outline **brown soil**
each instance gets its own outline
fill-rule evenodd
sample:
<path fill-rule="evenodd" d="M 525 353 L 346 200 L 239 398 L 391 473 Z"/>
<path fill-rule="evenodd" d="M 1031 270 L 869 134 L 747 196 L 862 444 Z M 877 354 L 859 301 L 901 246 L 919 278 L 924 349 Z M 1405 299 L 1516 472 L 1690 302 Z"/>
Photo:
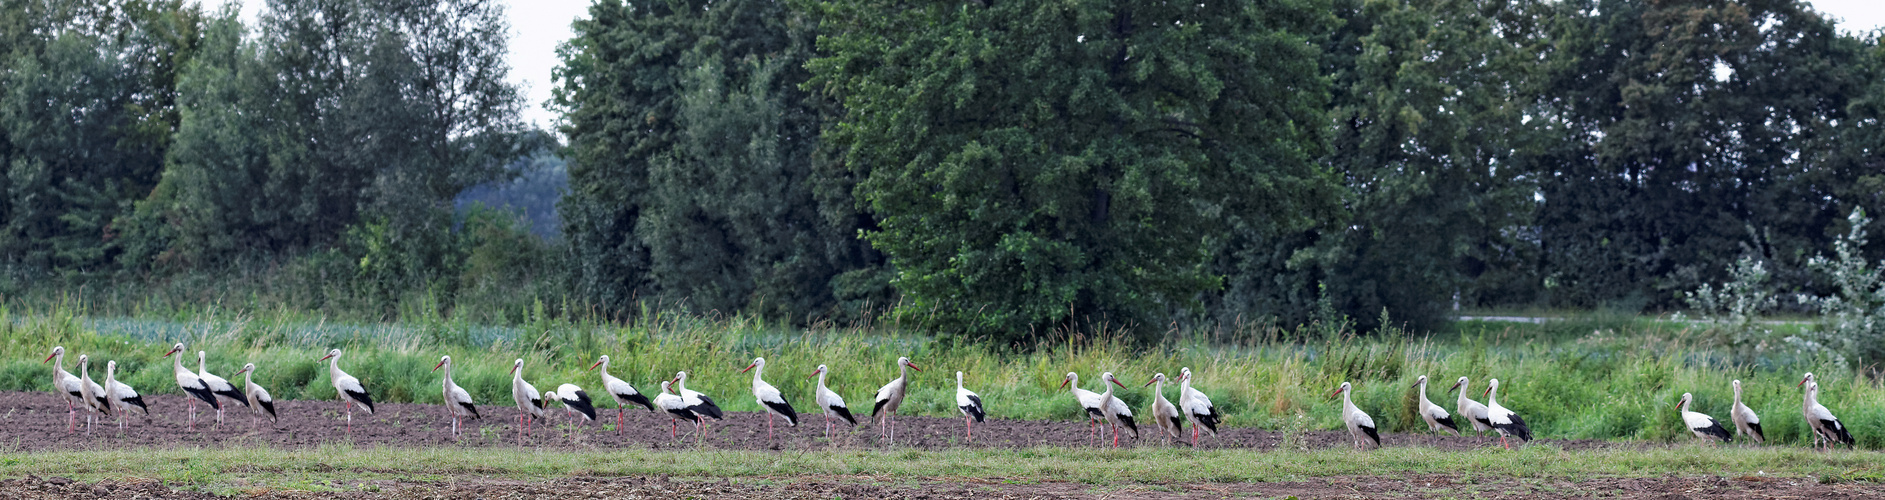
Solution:
<path fill-rule="evenodd" d="M 0 451 L 82 450 L 131 447 L 146 448 L 244 446 L 266 445 L 281 448 L 302 448 L 350 441 L 355 445 L 428 446 L 453 444 L 450 419 L 441 405 L 381 404 L 372 416 L 356 409 L 350 438 L 341 403 L 330 401 L 277 401 L 280 422 L 272 426 L 265 420 L 253 428 L 247 408 L 230 406 L 220 429 L 214 422 L 214 411 L 200 404 L 196 431 L 188 430 L 186 398 L 173 395 L 145 396 L 153 415 L 136 414 L 126 419 L 122 434 L 108 417 L 87 434 L 82 410 L 78 415 L 78 431 L 68 434 L 66 400 L 47 392 L 0 392 L 0 429 Z M 928 450 L 962 447 L 1015 448 L 1048 445 L 1076 446 L 1094 444 L 1086 422 L 993 420 L 975 426 L 975 442 L 965 444 L 963 419 L 905 416 L 897 418 L 896 445 Z M 628 410 L 620 437 L 601 425 L 613 426 L 617 415 L 612 408 L 598 415 L 604 422 L 583 422 L 555 407 L 549 430 L 537 422 L 528 443 L 548 448 L 664 448 L 678 445 L 671 438 L 667 414 Z M 825 440 L 822 417 L 804 414 L 799 427 L 786 427 L 782 419 L 774 420 L 777 444 L 767 443 L 765 413 L 731 413 L 722 421 L 709 420 L 708 446 L 726 449 L 823 449 L 832 446 Z M 458 446 L 516 446 L 517 410 L 511 406 L 482 406 L 483 420 L 467 420 Z M 1382 435 L 1383 446 L 1422 446 L 1452 451 L 1500 446 L 1497 437 L 1389 433 Z M 1273 450 L 1284 441 L 1284 432 L 1238 428 L 1202 438 L 1204 446 Z M 837 439 L 839 446 L 870 447 L 881 445 L 875 423 L 865 422 L 847 435 L 840 426 Z M 1346 432 L 1321 430 L 1302 433 L 1302 446 L 1313 449 L 1353 446 Z M 1639 448 L 1651 445 L 1588 440 L 1543 440 L 1534 442 L 1568 449 Z M 1143 440 L 1122 439 L 1121 446 L 1169 446 L 1151 426 L 1142 425 Z M 679 432 L 689 433 L 691 426 L 682 421 Z M 695 438 L 685 437 L 691 447 Z"/>
<path fill-rule="evenodd" d="M 1608 498 L 1680 500 L 1690 499 L 1806 498 L 1827 499 L 1885 497 L 1885 488 L 1867 483 L 1825 484 L 1799 479 L 1695 477 L 1554 479 L 1492 479 L 1454 475 L 1416 475 L 1389 477 L 1338 477 L 1296 482 L 1202 484 L 1139 484 L 1098 487 L 1084 484 L 1058 482 L 1019 484 L 982 480 L 884 482 L 872 478 L 830 477 L 723 479 L 670 478 L 665 476 L 604 478 L 574 477 L 534 481 L 457 477 L 436 481 L 385 481 L 332 485 L 339 492 L 312 492 L 237 485 L 234 494 L 248 497 L 322 500 L 344 498 L 424 499 L 437 498 L 608 498 L 801 499 L 859 498 L 929 499 L 1212 498 L 1282 497 L 1321 498 L 1437 498 L 1474 497 L 1550 499 L 1603 497 Z M 0 497 L 28 500 L 46 499 L 141 498 L 207 499 L 215 496 L 191 489 L 174 489 L 155 481 L 103 481 L 89 484 L 61 477 L 0 480 Z"/>

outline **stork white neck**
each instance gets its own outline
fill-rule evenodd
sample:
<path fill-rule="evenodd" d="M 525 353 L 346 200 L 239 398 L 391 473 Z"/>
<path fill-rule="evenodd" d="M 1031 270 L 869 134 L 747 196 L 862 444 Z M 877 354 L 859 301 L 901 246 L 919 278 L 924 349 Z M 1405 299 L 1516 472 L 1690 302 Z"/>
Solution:
<path fill-rule="evenodd" d="M 961 390 L 963 387 L 962 379 L 963 381 L 963 373 L 959 371 L 956 374 L 956 383 L 958 390 Z"/>
<path fill-rule="evenodd" d="M 1498 407 L 1499 405 L 1496 398 L 1497 397 L 1498 381 L 1497 379 L 1490 379 L 1488 382 L 1488 390 L 1487 394 L 1488 400 L 1488 406 L 1493 407 Z"/>
<path fill-rule="evenodd" d="M 198 355 L 199 365 L 198 373 L 206 373 L 206 351 L 198 351 Z"/>

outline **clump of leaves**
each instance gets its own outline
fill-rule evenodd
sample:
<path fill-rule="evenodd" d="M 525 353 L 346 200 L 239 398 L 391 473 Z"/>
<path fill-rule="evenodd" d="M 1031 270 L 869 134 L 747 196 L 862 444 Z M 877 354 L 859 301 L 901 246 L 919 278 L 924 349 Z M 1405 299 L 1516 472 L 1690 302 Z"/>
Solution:
<path fill-rule="evenodd" d="M 1724 284 L 1718 289 L 1707 283 L 1694 291 L 1685 293 L 1686 302 L 1703 320 L 1714 324 L 1710 331 L 1715 332 L 1717 341 L 1743 356 L 1757 354 L 1782 344 L 1773 331 L 1760 322 L 1759 317 L 1777 306 L 1777 301 L 1768 284 L 1770 274 L 1761 260 L 1745 255 L 1728 268 L 1733 280 Z"/>
<path fill-rule="evenodd" d="M 1848 357 L 1865 364 L 1885 358 L 1885 264 L 1875 269 L 1866 262 L 1861 250 L 1867 242 L 1866 226 L 1872 222 L 1862 209 L 1855 208 L 1848 218 L 1851 229 L 1834 243 L 1835 254 L 1833 258 L 1818 255 L 1808 262 L 1808 268 L 1830 277 L 1837 290 L 1837 295 L 1826 297 L 1799 295 L 1800 302 L 1819 310 L 1819 325 L 1805 338 L 1788 337 L 1788 341 L 1809 348 L 1831 349 L 1841 356 L 1841 364 Z"/>

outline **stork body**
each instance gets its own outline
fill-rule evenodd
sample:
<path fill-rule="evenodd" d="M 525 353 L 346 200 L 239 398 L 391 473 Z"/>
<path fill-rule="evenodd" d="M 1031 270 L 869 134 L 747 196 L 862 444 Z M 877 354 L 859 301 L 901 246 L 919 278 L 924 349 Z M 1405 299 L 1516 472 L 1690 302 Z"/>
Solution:
<path fill-rule="evenodd" d="M 244 387 L 252 417 L 252 428 L 257 424 L 256 418 L 260 416 L 266 416 L 270 418 L 272 424 L 276 424 L 278 420 L 272 397 L 264 388 L 252 380 L 255 369 L 254 363 L 249 363 L 236 373 L 244 376 L 245 383 Z"/>
<path fill-rule="evenodd" d="M 338 360 L 343 352 L 339 349 L 331 349 L 325 357 L 320 359 L 330 363 L 330 382 L 337 392 L 337 397 L 343 401 L 346 408 L 347 431 L 350 436 L 351 430 L 352 410 L 357 403 L 369 416 L 374 413 L 374 405 L 371 396 L 358 379 L 346 373 L 338 368 Z"/>
<path fill-rule="evenodd" d="M 545 399 L 560 402 L 567 413 L 577 414 L 592 422 L 596 420 L 596 414 L 592 400 L 583 389 L 573 384 L 564 383 L 559 385 L 556 390 L 545 394 Z M 581 422 L 576 422 L 579 426 L 571 430 L 571 442 L 574 443 L 581 431 Z"/>
<path fill-rule="evenodd" d="M 198 351 L 199 366 L 197 373 L 204 383 L 214 395 L 224 399 L 217 401 L 216 408 L 217 413 L 216 420 L 219 427 L 222 422 L 224 410 L 228 400 L 244 406 L 248 405 L 246 397 L 241 390 L 228 381 L 207 371 L 206 364 L 206 351 Z"/>
<path fill-rule="evenodd" d="M 1163 384 L 1168 380 L 1164 373 L 1156 373 L 1146 385 L 1155 388 L 1152 409 L 1155 424 L 1160 428 L 1168 443 L 1175 441 L 1182 443 L 1183 423 L 1184 418 L 1176 406 L 1164 397 L 1162 393 Z"/>
<path fill-rule="evenodd" d="M 1731 385 L 1734 393 L 1734 400 L 1731 409 L 1731 419 L 1737 430 L 1743 437 L 1752 441 L 1756 444 L 1764 444 L 1764 435 L 1761 427 L 1759 416 L 1742 402 L 1742 386 L 1740 380 L 1733 380 Z"/>
<path fill-rule="evenodd" d="M 1458 390 L 1458 396 L 1456 406 L 1459 416 L 1470 422 L 1473 429 L 1477 434 L 1493 429 L 1488 408 L 1484 405 L 1468 398 L 1470 386 L 1468 377 L 1460 376 L 1449 391 Z"/>
<path fill-rule="evenodd" d="M 528 433 L 533 420 L 545 417 L 544 407 L 545 403 L 541 395 L 535 387 L 524 380 L 522 375 L 523 359 L 519 358 L 514 361 L 511 372 L 513 376 L 512 391 L 513 398 L 519 409 L 519 416 L 521 432 L 518 436 L 520 446 Z"/>
<path fill-rule="evenodd" d="M 1677 407 L 1686 429 L 1690 431 L 1694 436 L 1705 440 L 1711 438 L 1719 439 L 1724 443 L 1731 442 L 1732 436 L 1717 420 L 1710 416 L 1692 410 L 1693 397 L 1691 393 L 1684 393 L 1679 400 Z"/>
<path fill-rule="evenodd" d="M 63 360 L 66 350 L 61 346 L 55 346 L 44 362 L 51 362 L 55 365 L 54 380 L 55 391 L 63 395 L 68 405 L 68 434 L 75 430 L 77 406 L 84 404 L 83 388 L 79 378 L 74 376 L 63 368 Z"/>
<path fill-rule="evenodd" d="M 827 387 L 826 380 L 828 369 L 825 365 L 819 365 L 811 376 L 816 376 L 818 380 L 815 395 L 815 402 L 820 408 L 825 420 L 827 440 L 831 440 L 832 425 L 831 418 L 836 417 L 846 422 L 850 426 L 854 428 L 858 423 L 841 396 Z"/>
<path fill-rule="evenodd" d="M 1192 444 L 1198 444 L 1200 429 L 1216 437 L 1216 428 L 1222 417 L 1212 402 L 1205 394 L 1191 387 L 1193 376 L 1188 367 L 1181 368 L 1179 380 L 1180 390 L 1179 408 L 1192 425 L 1193 438 Z"/>
<path fill-rule="evenodd" d="M 604 390 L 616 401 L 618 412 L 618 423 L 616 428 L 618 436 L 623 432 L 624 420 L 624 410 L 628 405 L 633 404 L 645 407 L 652 412 L 656 408 L 649 398 L 641 393 L 629 383 L 613 376 L 608 370 L 610 357 L 603 354 L 591 368 L 592 370 L 599 369 Z"/>
<path fill-rule="evenodd" d="M 906 357 L 901 357 L 896 361 L 901 375 L 879 389 L 876 394 L 872 415 L 880 424 L 880 437 L 885 437 L 888 443 L 894 444 L 894 416 L 906 394 L 907 384 L 909 379 L 908 370 L 912 368 L 922 371 Z"/>
<path fill-rule="evenodd" d="M 124 416 L 132 408 L 137 408 L 143 412 L 145 416 L 149 416 L 148 406 L 134 388 L 115 379 L 115 373 L 117 365 L 115 361 L 108 361 L 106 381 L 104 385 L 107 396 L 107 405 L 112 415 L 116 416 L 120 432 L 124 429 Z"/>
<path fill-rule="evenodd" d="M 680 370 L 672 381 L 674 391 L 681 399 L 683 406 L 693 417 L 699 431 L 698 442 L 704 443 L 704 438 L 708 428 L 705 419 L 710 418 L 722 421 L 724 413 L 711 398 L 700 392 L 687 389 L 685 383 L 688 376 L 687 372 Z"/>
<path fill-rule="evenodd" d="M 1833 415 L 1828 408 L 1820 404 L 1818 400 L 1819 386 L 1813 374 L 1808 372 L 1800 385 L 1805 388 L 1803 399 L 1803 413 L 1806 421 L 1816 436 L 1815 447 L 1829 450 L 1839 444 L 1845 444 L 1850 448 L 1856 443 L 1849 431 L 1838 418 Z"/>
<path fill-rule="evenodd" d="M 452 378 L 452 361 L 450 356 L 443 356 L 433 370 L 438 371 L 442 368 L 444 372 L 441 380 L 442 390 L 442 399 L 452 419 L 452 437 L 457 438 L 460 434 L 461 421 L 465 418 L 480 419 L 481 417 L 468 391 L 457 385 Z"/>
<path fill-rule="evenodd" d="M 173 370 L 175 379 L 180 388 L 190 397 L 189 412 L 189 428 L 194 431 L 194 422 L 196 414 L 196 404 L 199 400 L 207 403 L 216 409 L 220 410 L 220 405 L 216 396 L 207 383 L 197 374 L 183 366 L 181 353 L 184 349 L 184 344 L 178 343 L 164 356 L 173 358 Z"/>
<path fill-rule="evenodd" d="M 1113 445 L 1116 449 L 1119 445 L 1119 428 L 1123 427 L 1131 432 L 1136 441 L 1140 436 L 1135 423 L 1132 412 L 1124 402 L 1113 395 L 1113 386 L 1124 387 L 1111 372 L 1103 372 L 1100 378 L 1105 382 L 1111 384 L 1106 386 L 1106 392 L 1100 394 L 1104 401 L 1102 408 L 1103 415 L 1110 425 L 1113 436 Z"/>
<path fill-rule="evenodd" d="M 1498 403 L 1497 397 L 1498 379 L 1489 379 L 1487 390 L 1485 394 L 1487 398 L 1488 418 L 1494 430 L 1500 434 L 1502 445 L 1510 449 L 1507 437 L 1515 437 L 1524 442 L 1532 441 L 1532 435 L 1528 427 L 1519 415 L 1505 408 Z"/>
<path fill-rule="evenodd" d="M 671 440 L 678 440 L 676 419 L 686 419 L 695 425 L 698 430 L 699 425 L 694 414 L 687 410 L 686 406 L 681 397 L 673 393 L 671 389 L 672 381 L 664 380 L 660 382 L 661 390 L 651 402 L 658 408 L 670 414 L 671 426 Z"/>
<path fill-rule="evenodd" d="M 1100 394 L 1079 387 L 1078 382 L 1079 376 L 1074 372 L 1070 372 L 1064 377 L 1062 387 L 1070 388 L 1070 392 L 1088 416 L 1089 430 L 1089 439 L 1095 436 L 1096 422 L 1105 422 L 1103 407 L 1106 401 Z"/>
<path fill-rule="evenodd" d="M 1331 397 L 1337 394 L 1343 395 L 1342 420 L 1354 441 L 1355 449 L 1362 450 L 1381 447 L 1377 428 L 1371 417 L 1353 404 L 1351 396 L 1353 388 L 1349 382 L 1343 382 Z"/>
<path fill-rule="evenodd" d="M 1419 390 L 1418 410 L 1422 418 L 1427 424 L 1432 432 L 1439 433 L 1450 431 L 1457 435 L 1461 435 L 1460 430 L 1450 414 L 1443 408 L 1431 402 L 1426 395 L 1428 380 L 1427 376 L 1421 374 L 1415 383 Z"/>
<path fill-rule="evenodd" d="M 957 387 L 956 392 L 956 404 L 958 408 L 965 416 L 965 439 L 972 442 L 973 438 L 972 430 L 973 423 L 985 421 L 986 413 L 981 397 L 974 392 L 964 388 L 962 381 L 964 373 L 957 371 L 956 376 Z"/>
<path fill-rule="evenodd" d="M 775 416 L 785 419 L 790 427 L 796 427 L 798 419 L 797 412 L 778 389 L 763 380 L 762 375 L 766 363 L 763 357 L 758 357 L 741 372 L 753 371 L 752 392 L 756 400 L 767 412 L 768 443 L 773 441 L 773 420 Z"/>
<path fill-rule="evenodd" d="M 81 397 L 85 401 L 87 410 L 87 433 L 90 433 L 94 424 L 95 418 L 98 413 L 110 414 L 111 407 L 109 403 L 108 393 L 104 387 L 93 381 L 89 376 L 89 355 L 81 354 L 78 359 L 80 373 L 79 377 L 81 389 Z"/>

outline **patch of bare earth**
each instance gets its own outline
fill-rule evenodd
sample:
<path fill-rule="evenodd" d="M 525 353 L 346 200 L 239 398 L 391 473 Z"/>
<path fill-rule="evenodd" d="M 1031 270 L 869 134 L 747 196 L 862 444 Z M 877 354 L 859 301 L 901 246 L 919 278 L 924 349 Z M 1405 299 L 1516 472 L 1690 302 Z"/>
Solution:
<path fill-rule="evenodd" d="M 338 491 L 309 492 L 237 485 L 229 494 L 235 497 L 323 500 L 336 499 L 394 499 L 409 500 L 446 498 L 533 499 L 607 498 L 618 499 L 913 499 L 1266 498 L 1294 496 L 1302 498 L 1515 498 L 1724 499 L 1789 498 L 1834 499 L 1878 498 L 1885 495 L 1885 487 L 1870 483 L 1822 484 L 1807 479 L 1695 477 L 1556 479 L 1489 479 L 1483 476 L 1416 475 L 1388 477 L 1336 477 L 1294 482 L 1185 484 L 1142 484 L 1102 486 L 1058 482 L 1013 484 L 995 480 L 884 481 L 866 477 L 828 477 L 713 479 L 653 477 L 571 477 L 535 481 L 479 478 L 455 478 L 437 481 L 384 481 L 330 485 Z M 0 499 L 204 499 L 217 497 L 197 490 L 172 488 L 156 481 L 123 480 L 88 483 L 59 477 L 0 480 Z"/>

